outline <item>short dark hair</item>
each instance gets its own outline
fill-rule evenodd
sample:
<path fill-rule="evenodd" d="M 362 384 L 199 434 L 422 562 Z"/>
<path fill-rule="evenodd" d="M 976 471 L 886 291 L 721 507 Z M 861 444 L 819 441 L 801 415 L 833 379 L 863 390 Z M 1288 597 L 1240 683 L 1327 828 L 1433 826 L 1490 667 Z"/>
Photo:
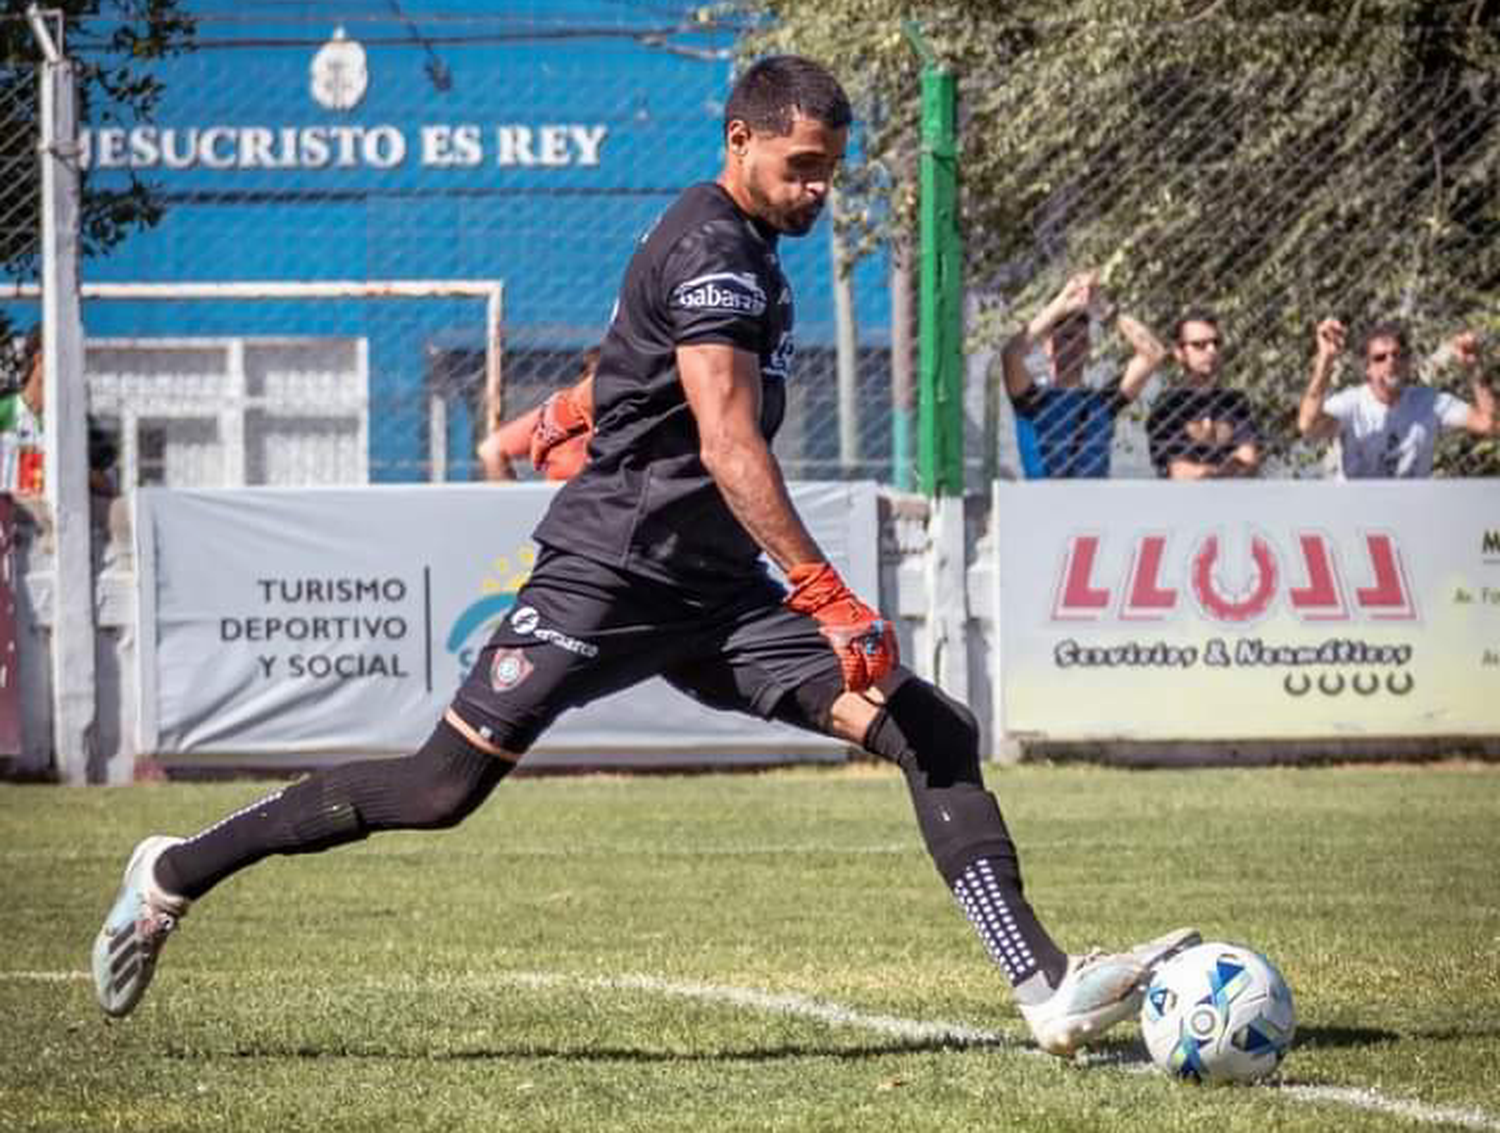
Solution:
<path fill-rule="evenodd" d="M 1222 330 L 1219 317 L 1214 311 L 1206 308 L 1198 307 L 1188 309 L 1173 323 L 1171 335 L 1172 341 L 1180 344 L 1182 340 L 1182 330 L 1188 322 L 1202 322 L 1212 326 L 1217 330 Z"/>
<path fill-rule="evenodd" d="M 782 136 L 790 134 L 797 113 L 833 128 L 847 127 L 852 119 L 852 109 L 843 88 L 825 67 L 804 56 L 779 55 L 760 59 L 738 78 L 725 105 L 724 126 L 726 131 L 733 120 L 744 121 L 752 130 Z"/>
<path fill-rule="evenodd" d="M 1410 353 L 1410 341 L 1408 329 L 1404 323 L 1392 320 L 1384 320 L 1376 323 L 1365 332 L 1361 341 L 1361 358 L 1367 358 L 1371 344 L 1377 339 L 1386 338 L 1396 342 L 1403 353 Z"/>

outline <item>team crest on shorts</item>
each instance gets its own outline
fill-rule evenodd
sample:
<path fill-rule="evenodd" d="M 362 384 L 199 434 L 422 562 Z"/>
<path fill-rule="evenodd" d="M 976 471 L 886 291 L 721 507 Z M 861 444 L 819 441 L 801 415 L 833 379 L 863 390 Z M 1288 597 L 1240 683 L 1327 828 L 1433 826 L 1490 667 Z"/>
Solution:
<path fill-rule="evenodd" d="M 526 657 L 523 651 L 518 649 L 500 649 L 495 652 L 491 665 L 491 686 L 497 692 L 507 692 L 518 686 L 532 673 L 534 666 Z"/>

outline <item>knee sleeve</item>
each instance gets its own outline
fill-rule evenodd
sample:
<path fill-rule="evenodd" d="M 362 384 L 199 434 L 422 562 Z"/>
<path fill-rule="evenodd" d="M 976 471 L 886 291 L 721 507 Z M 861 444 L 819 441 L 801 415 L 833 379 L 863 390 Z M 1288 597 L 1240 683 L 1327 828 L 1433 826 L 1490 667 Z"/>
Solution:
<path fill-rule="evenodd" d="M 877 714 L 866 733 L 864 745 L 867 750 L 897 763 L 908 776 L 918 775 L 934 788 L 946 788 L 962 782 L 983 786 L 978 750 L 979 734 L 977 719 L 967 707 L 924 680 L 911 678 L 898 687 Z"/>
<path fill-rule="evenodd" d="M 922 835 L 938 872 L 951 887 L 973 861 L 986 857 L 1020 885 L 1015 849 L 994 796 L 984 789 L 978 750 L 979 732 L 977 720 L 969 709 L 926 682 L 912 678 L 898 688 L 872 722 L 865 739 L 866 749 L 898 764 L 905 776 Z"/>
<path fill-rule="evenodd" d="M 455 826 L 479 805 L 514 765 L 479 749 L 446 721 L 440 721 L 431 736 L 417 752 L 406 758 L 352 763 L 318 772 L 282 792 L 294 852 L 311 852 L 364 838 L 372 831 L 400 829 L 439 829 Z"/>

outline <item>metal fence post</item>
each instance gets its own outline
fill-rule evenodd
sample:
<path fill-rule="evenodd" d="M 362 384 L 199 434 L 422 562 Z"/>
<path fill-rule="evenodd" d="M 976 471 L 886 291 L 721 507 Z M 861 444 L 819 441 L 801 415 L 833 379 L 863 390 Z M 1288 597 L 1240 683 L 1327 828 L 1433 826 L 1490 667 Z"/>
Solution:
<path fill-rule="evenodd" d="M 919 342 L 918 471 L 921 490 L 931 498 L 927 576 L 927 671 L 942 688 L 963 701 L 968 698 L 969 675 L 966 529 L 964 507 L 963 410 L 963 334 L 962 245 L 958 228 L 956 108 L 956 81 L 953 73 L 940 65 L 915 24 L 907 23 L 907 35 L 923 59 L 921 99 Z"/>
<path fill-rule="evenodd" d="M 90 779 L 95 715 L 95 610 L 92 567 L 92 529 L 88 481 L 87 435 L 78 262 L 79 185 L 75 70 L 71 62 L 61 56 L 39 22 L 33 21 L 46 58 L 41 68 L 41 134 L 38 153 L 42 168 L 42 314 L 45 378 L 45 488 L 53 524 L 51 640 L 54 757 L 60 780 L 80 785 Z"/>
<path fill-rule="evenodd" d="M 930 496 L 962 495 L 964 471 L 963 453 L 962 354 L 963 313 L 962 246 L 958 230 L 956 110 L 956 80 L 952 72 L 940 66 L 917 31 L 909 26 L 909 31 L 924 60 L 921 79 L 919 350 L 920 368 L 918 461 L 921 489 Z"/>
<path fill-rule="evenodd" d="M 840 471 L 845 477 L 856 473 L 860 457 L 860 409 L 858 395 L 858 347 L 851 263 L 838 223 L 842 212 L 841 195 L 835 190 L 829 189 L 830 233 L 830 254 L 835 322 L 835 354 Z"/>
<path fill-rule="evenodd" d="M 892 246 L 890 279 L 891 321 L 892 482 L 897 491 L 908 492 L 913 490 L 912 436 L 915 380 L 913 373 L 913 322 L 910 249 L 903 241 Z"/>

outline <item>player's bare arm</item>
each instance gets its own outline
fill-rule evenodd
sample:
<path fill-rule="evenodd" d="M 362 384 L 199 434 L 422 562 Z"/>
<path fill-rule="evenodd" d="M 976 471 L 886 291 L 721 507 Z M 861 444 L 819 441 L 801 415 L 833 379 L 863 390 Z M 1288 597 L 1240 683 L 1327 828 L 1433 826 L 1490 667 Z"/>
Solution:
<path fill-rule="evenodd" d="M 723 344 L 702 344 L 677 347 L 678 373 L 698 426 L 702 460 L 734 515 L 768 555 L 784 571 L 801 564 L 823 561 L 824 556 L 794 508 L 778 463 L 759 429 L 761 378 L 757 359 L 751 353 Z"/>
<path fill-rule="evenodd" d="M 1300 436 L 1312 440 L 1324 440 L 1332 437 L 1338 432 L 1338 421 L 1323 411 L 1331 374 L 1337 360 L 1344 351 L 1347 331 L 1343 324 L 1335 318 L 1324 318 L 1316 327 L 1316 349 L 1309 382 L 1299 405 L 1298 428 Z"/>
<path fill-rule="evenodd" d="M 860 693 L 886 679 L 898 663 L 898 652 L 891 624 L 852 593 L 812 538 L 792 504 L 780 467 L 759 429 L 761 379 L 757 359 L 747 352 L 722 344 L 678 346 L 678 373 L 699 429 L 701 458 L 733 514 L 772 560 L 785 571 L 792 590 L 786 601 L 789 608 L 814 618 L 839 659 L 848 693 Z"/>

